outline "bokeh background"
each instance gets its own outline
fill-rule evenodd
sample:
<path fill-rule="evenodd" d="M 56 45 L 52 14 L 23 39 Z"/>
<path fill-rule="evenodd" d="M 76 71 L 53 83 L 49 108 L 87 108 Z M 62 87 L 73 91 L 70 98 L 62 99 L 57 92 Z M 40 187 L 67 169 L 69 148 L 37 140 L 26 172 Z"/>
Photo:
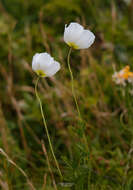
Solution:
<path fill-rule="evenodd" d="M 26 172 L 36 190 L 53 190 L 57 188 L 53 186 L 53 180 L 50 173 L 47 160 L 42 148 L 41 140 L 44 141 L 45 146 L 54 177 L 59 190 L 120 190 L 124 189 L 131 190 L 133 187 L 133 162 L 132 158 L 133 146 L 133 128 L 132 105 L 132 96 L 123 96 L 120 90 L 111 79 L 115 69 L 119 70 L 128 64 L 133 70 L 133 0 L 127 0 L 32 0 L 28 1 L 24 0 L 1 0 L 0 3 L 0 146 L 16 164 Z M 39 94 L 43 103 L 43 107 L 47 122 L 54 150 L 64 177 L 63 183 L 61 183 L 49 146 L 43 125 L 39 107 L 34 91 L 34 85 L 36 80 L 36 76 L 31 69 L 32 57 L 36 52 L 45 52 L 49 52 L 55 59 L 61 63 L 61 70 L 52 78 L 43 79 L 39 84 Z M 76 92 L 82 116 L 85 122 L 85 127 L 81 127 L 73 99 L 71 89 L 70 75 L 67 68 L 67 56 L 69 48 L 63 41 L 64 26 L 72 21 L 80 23 L 87 29 L 93 31 L 96 36 L 96 40 L 92 47 L 86 50 L 78 51 L 73 51 L 71 57 L 71 64 L 74 75 L 74 80 Z M 25 178 L 18 169 L 11 164 L 3 155 L 0 155 L 0 189 L 9 190 L 25 190 L 32 189 Z M 88 140 L 89 152 L 86 151 L 82 138 L 84 130 Z"/>

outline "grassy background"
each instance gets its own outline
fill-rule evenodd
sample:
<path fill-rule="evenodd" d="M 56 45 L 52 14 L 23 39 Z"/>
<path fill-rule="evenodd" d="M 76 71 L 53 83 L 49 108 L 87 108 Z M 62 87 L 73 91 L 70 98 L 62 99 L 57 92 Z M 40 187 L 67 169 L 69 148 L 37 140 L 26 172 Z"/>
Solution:
<path fill-rule="evenodd" d="M 133 70 L 133 1 L 123 0 L 50 0 L 33 0 L 29 1 L 23 0 L 1 0 L 0 3 L 0 114 L 0 145 L 10 158 L 25 171 L 34 186 L 36 190 L 54 190 L 53 181 L 50 174 L 46 157 L 42 149 L 41 140 L 45 141 L 45 145 L 58 190 L 133 190 L 133 184 L 133 121 L 132 96 L 129 95 L 123 96 L 121 91 L 125 91 L 125 89 L 119 89 L 112 81 L 113 68 L 120 69 L 128 64 Z M 54 78 L 43 80 L 39 84 L 39 90 L 52 142 L 54 146 L 54 150 L 64 177 L 63 183 L 60 184 L 61 181 L 52 156 L 50 150 L 40 114 L 39 106 L 34 93 L 34 85 L 36 77 L 31 68 L 32 56 L 37 52 L 43 52 L 48 51 L 57 60 L 61 63 L 62 69 L 58 72 Z M 96 41 L 90 49 L 86 50 L 72 52 L 71 60 L 71 64 L 74 74 L 76 92 L 82 116 L 86 122 L 84 128 L 79 121 L 71 91 L 70 75 L 67 68 L 67 60 L 68 48 L 63 39 L 64 25 L 73 21 L 78 22 L 95 33 L 96 37 Z M 32 189 L 28 184 L 25 177 L 11 164 L 0 154 L 0 183 L 1 189 L 9 190 Z M 86 150 L 82 136 L 84 131 L 86 135 L 89 147 L 89 151 Z"/>

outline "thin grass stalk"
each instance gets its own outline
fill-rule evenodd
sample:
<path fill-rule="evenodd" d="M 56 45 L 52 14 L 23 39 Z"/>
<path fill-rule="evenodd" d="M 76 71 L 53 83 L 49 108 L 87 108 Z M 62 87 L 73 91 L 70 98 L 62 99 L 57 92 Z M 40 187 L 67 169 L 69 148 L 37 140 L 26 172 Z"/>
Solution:
<path fill-rule="evenodd" d="M 26 179 L 28 184 L 29 184 L 29 185 L 31 189 L 32 190 L 36 190 L 32 183 L 29 179 L 27 175 L 22 168 L 20 168 L 13 160 L 12 161 L 10 157 L 9 159 L 9 157 L 6 153 L 1 147 L 0 149 L 0 154 L 2 154 L 7 160 L 7 161 L 17 168 L 23 175 Z"/>
<path fill-rule="evenodd" d="M 45 147 L 43 140 L 42 142 L 42 148 L 45 156 L 48 164 L 49 172 L 50 172 L 53 184 L 55 190 L 58 190 L 56 184 L 55 180 L 54 175 L 51 168 L 50 163 L 48 156 L 47 151 Z"/>

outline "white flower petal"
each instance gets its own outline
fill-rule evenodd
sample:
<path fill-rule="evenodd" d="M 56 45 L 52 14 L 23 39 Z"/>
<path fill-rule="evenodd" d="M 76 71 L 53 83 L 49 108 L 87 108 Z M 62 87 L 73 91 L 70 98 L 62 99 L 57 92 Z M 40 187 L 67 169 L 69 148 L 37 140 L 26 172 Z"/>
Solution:
<path fill-rule="evenodd" d="M 79 48 L 80 49 L 84 49 L 88 48 L 93 44 L 95 39 L 95 35 L 90 31 L 88 30 L 84 30 L 81 36 L 80 35 L 80 39 L 76 42 L 76 44 Z"/>
<path fill-rule="evenodd" d="M 50 76 L 49 77 L 53 76 L 56 72 L 60 70 L 60 64 L 56 61 L 54 61 L 54 63 L 48 67 L 47 68 L 45 71 L 46 76 Z"/>
<path fill-rule="evenodd" d="M 40 53 L 39 56 L 38 56 L 36 61 L 40 63 L 40 67 L 45 69 L 45 68 L 50 66 L 50 63 L 51 65 L 54 61 L 54 59 L 47 53 Z"/>
<path fill-rule="evenodd" d="M 33 56 L 32 63 L 32 69 L 35 71 L 39 69 L 40 65 L 41 64 L 37 64 L 36 59 L 37 58 L 39 54 L 37 53 Z"/>
<path fill-rule="evenodd" d="M 75 43 L 80 37 L 84 29 L 83 26 L 80 25 L 80 24 L 73 22 L 67 27 L 65 25 L 64 37 L 64 41 L 67 43 Z"/>

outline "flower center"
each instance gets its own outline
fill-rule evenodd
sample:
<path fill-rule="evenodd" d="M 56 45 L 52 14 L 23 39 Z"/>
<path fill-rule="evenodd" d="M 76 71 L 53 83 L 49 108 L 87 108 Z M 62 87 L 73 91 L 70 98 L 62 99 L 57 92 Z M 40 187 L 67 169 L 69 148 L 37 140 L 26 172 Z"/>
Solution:
<path fill-rule="evenodd" d="M 79 49 L 79 47 L 73 42 L 68 42 L 67 44 L 74 49 Z"/>
<path fill-rule="evenodd" d="M 38 70 L 36 71 L 37 75 L 38 75 L 42 77 L 45 77 L 46 75 L 42 70 Z"/>

